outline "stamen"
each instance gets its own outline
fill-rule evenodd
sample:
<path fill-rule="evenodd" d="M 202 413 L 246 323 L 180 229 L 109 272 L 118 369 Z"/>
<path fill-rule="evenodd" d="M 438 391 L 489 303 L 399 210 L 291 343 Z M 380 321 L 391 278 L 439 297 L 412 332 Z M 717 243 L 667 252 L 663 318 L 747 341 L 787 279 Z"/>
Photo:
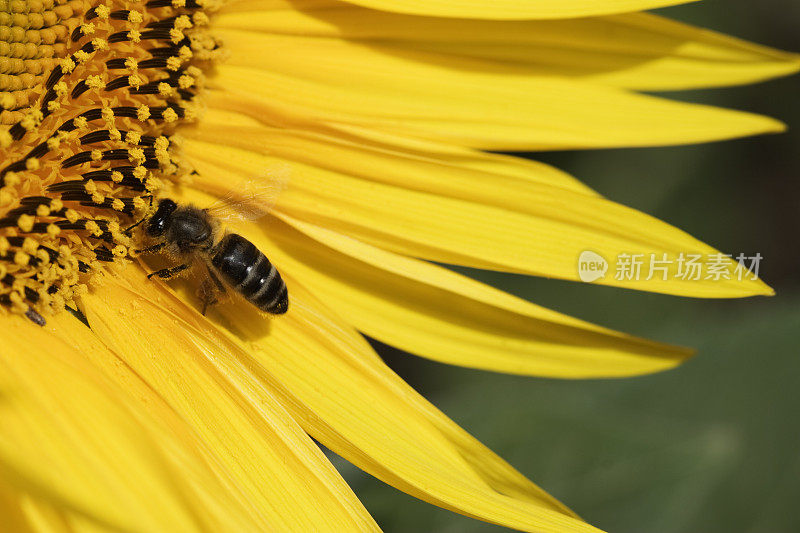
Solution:
<path fill-rule="evenodd" d="M 220 56 L 219 44 L 203 30 L 217 4 L 209 1 L 183 0 L 122 1 L 118 0 L 13 0 L 0 0 L 9 9 L 0 9 L 0 26 L 9 29 L 6 40 L 0 40 L 0 227 L 0 307 L 20 313 L 42 326 L 46 315 L 75 304 L 74 299 L 86 291 L 91 275 L 103 269 L 102 264 L 121 261 L 130 256 L 132 241 L 128 231 L 120 229 L 146 217 L 159 190 L 191 176 L 173 149 L 174 128 L 197 115 L 195 100 L 204 87 L 204 69 Z"/>

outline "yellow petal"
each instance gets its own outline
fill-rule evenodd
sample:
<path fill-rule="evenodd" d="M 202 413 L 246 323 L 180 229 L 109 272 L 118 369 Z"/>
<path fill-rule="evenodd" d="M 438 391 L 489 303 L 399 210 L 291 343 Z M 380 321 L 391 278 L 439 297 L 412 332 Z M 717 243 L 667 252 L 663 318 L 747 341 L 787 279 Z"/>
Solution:
<path fill-rule="evenodd" d="M 298 426 L 268 391 L 242 387 L 231 374 L 237 367 L 220 368 L 225 349 L 214 341 L 213 326 L 204 321 L 189 323 L 186 317 L 191 311 L 163 290 L 157 290 L 153 282 L 146 280 L 138 268 L 126 268 L 124 274 L 127 284 L 111 278 L 85 298 L 85 313 L 94 332 L 192 426 L 213 454 L 219 468 L 232 478 L 253 512 L 262 513 L 266 523 L 261 529 L 272 530 L 319 531 L 372 530 L 378 528 L 319 449 Z M 147 288 L 140 295 L 132 287 Z"/>
<path fill-rule="evenodd" d="M 491 522 L 526 531 L 598 531 L 575 518 L 564 507 L 507 465 L 487 471 L 474 467 L 474 463 L 503 462 L 477 445 L 465 450 L 428 420 L 428 413 L 416 407 L 416 394 L 376 358 L 367 343 L 345 323 L 321 310 L 318 303 L 292 277 L 286 276 L 292 296 L 292 310 L 286 315 L 270 322 L 269 334 L 264 335 L 263 318 L 256 314 L 231 311 L 226 315 L 240 336 L 248 340 L 249 350 L 261 365 L 250 365 L 261 381 L 280 384 L 276 390 L 285 396 L 284 403 L 309 433 L 333 451 L 375 476 L 412 495 L 445 508 Z M 472 454 L 482 455 L 479 461 Z M 372 367 L 379 364 L 382 371 Z"/>
<path fill-rule="evenodd" d="M 255 121 L 244 115 L 211 108 L 206 111 L 202 122 L 195 127 L 183 130 L 186 137 L 212 143 L 225 144 L 242 149 L 270 154 L 367 179 L 450 197 L 505 206 L 511 201 L 523 206 L 536 198 L 525 193 L 529 181 L 593 195 L 597 194 L 575 178 L 549 165 L 515 157 L 488 153 L 430 141 L 416 141 L 372 130 L 337 130 L 326 135 L 297 128 L 272 127 Z"/>
<path fill-rule="evenodd" d="M 533 150 L 681 144 L 708 141 L 782 130 L 783 126 L 775 120 L 753 114 L 667 100 L 588 83 L 544 75 L 511 75 L 464 63 L 470 60 L 436 63 L 424 52 L 387 50 L 326 38 L 310 39 L 219 29 L 218 33 L 232 52 L 228 63 L 220 67 L 216 82 L 226 90 L 226 96 L 254 118 L 277 113 L 302 118 L 311 123 L 351 124 L 370 127 L 397 134 L 493 150 Z"/>
<path fill-rule="evenodd" d="M 182 316 L 180 330 L 203 331 L 205 341 L 214 343 L 214 363 L 236 389 L 247 392 L 247 401 L 262 406 L 274 392 L 292 415 L 310 434 L 341 455 L 376 476 L 411 494 L 436 504 L 471 516 L 525 530 L 540 531 L 598 531 L 576 519 L 565 507 L 462 432 L 439 429 L 452 424 L 439 412 L 437 424 L 428 420 L 435 408 L 415 406 L 423 399 L 389 371 L 363 339 L 348 325 L 332 315 L 321 314 L 316 301 L 284 271 L 292 296 L 292 312 L 270 321 L 240 300 L 218 308 L 225 314 L 223 323 L 231 332 L 228 342 L 197 313 L 165 291 L 157 290 L 159 305 L 170 317 Z M 138 272 L 125 271 L 125 276 L 138 284 L 146 283 Z M 387 375 L 377 380 L 370 365 L 376 365 Z M 117 307 L 125 308 L 125 300 L 116 297 Z"/>
<path fill-rule="evenodd" d="M 5 528 L 9 531 L 21 533 L 32 533 L 36 530 L 32 527 L 26 514 L 23 508 L 25 498 L 18 490 L 7 485 L 0 475 L 0 520 Z"/>
<path fill-rule="evenodd" d="M 55 333 L 60 326 L 88 331 L 83 325 L 66 314 L 51 318 L 46 330 L 18 316 L 2 316 L 4 336 L 3 356 L 0 360 L 0 476 L 12 487 L 111 529 L 129 531 L 196 531 L 210 528 L 206 513 L 196 505 L 193 495 L 181 481 L 180 472 L 144 427 L 139 424 L 108 378 L 86 360 L 83 355 Z"/>
<path fill-rule="evenodd" d="M 113 530 L 91 521 L 80 515 L 59 508 L 41 500 L 36 499 L 24 494 L 20 499 L 23 512 L 31 531 L 42 533 L 111 533 Z M 15 528 L 8 531 L 17 531 Z"/>
<path fill-rule="evenodd" d="M 434 16 L 485 19 L 565 18 L 650 9 L 691 2 L 695 0 L 495 0 L 488 2 L 477 0 L 348 0 L 350 3 L 393 12 Z M 341 4 L 328 0 L 244 0 L 235 0 L 228 9 L 271 9 L 284 8 L 287 4 L 300 9 Z"/>
<path fill-rule="evenodd" d="M 484 60 L 483 69 L 510 75 L 547 75 L 568 77 L 620 87 L 647 90 L 685 89 L 748 83 L 797 71 L 800 65 L 798 56 L 649 14 L 641 13 L 559 20 L 495 21 L 411 16 L 368 9 L 344 3 L 328 2 L 300 10 L 290 5 L 283 9 L 276 7 L 265 12 L 249 11 L 225 12 L 214 19 L 217 28 L 287 35 L 340 38 L 367 44 L 383 52 L 424 51 L 434 53 L 426 57 L 432 62 L 476 66 L 482 63 L 462 61 L 467 58 Z"/>
<path fill-rule="evenodd" d="M 593 325 L 529 303 L 438 266 L 394 254 L 282 214 L 276 215 L 297 230 L 272 220 L 259 231 L 253 231 L 250 224 L 245 227 L 246 237 L 267 254 L 272 262 L 298 279 L 323 301 L 336 302 L 336 310 L 360 331 L 379 340 L 418 355 L 451 364 L 510 373 L 567 378 L 610 377 L 633 375 L 664 370 L 675 366 L 692 354 L 690 350 L 636 338 Z M 187 194 L 184 200 L 201 205 L 209 202 L 202 194 Z"/>
<path fill-rule="evenodd" d="M 524 197 L 534 199 L 521 206 L 514 198 L 519 189 L 503 191 L 509 199 L 508 208 L 440 196 L 364 180 L 290 161 L 294 173 L 290 186 L 282 195 L 276 209 L 297 219 L 344 234 L 397 253 L 444 263 L 573 280 L 578 280 L 578 261 L 584 251 L 593 251 L 610 263 L 609 271 L 598 283 L 648 291 L 699 297 L 736 297 L 773 293 L 762 281 L 735 276 L 735 262 L 728 258 L 715 256 L 715 250 L 683 232 L 649 216 L 599 197 L 529 182 Z M 185 152 L 192 157 L 200 174 L 196 179 L 197 185 L 218 192 L 261 174 L 264 169 L 284 160 L 260 155 L 254 152 L 188 139 L 185 144 Z M 699 255 L 704 268 L 700 279 L 683 279 L 677 276 L 679 253 Z M 619 254 L 642 255 L 635 260 L 643 262 L 639 278 L 616 277 Z M 666 275 L 655 270 L 652 279 L 647 280 L 650 259 L 660 260 L 666 252 L 669 263 Z M 732 277 L 718 280 L 704 278 L 711 263 L 722 265 Z"/>
<path fill-rule="evenodd" d="M 276 224 L 270 224 L 265 233 L 270 239 L 255 235 L 253 242 L 270 251 L 270 258 L 291 272 L 324 301 L 336 302 L 336 310 L 363 333 L 398 348 L 445 363 L 510 373 L 568 378 L 628 376 L 668 369 L 682 362 L 691 351 L 647 341 L 595 326 L 534 305 L 443 268 L 381 250 L 338 234 L 279 214 L 283 219 L 315 240 Z"/>
<path fill-rule="evenodd" d="M 65 323 L 53 322 L 61 338 L 81 353 L 85 359 L 112 379 L 115 387 L 131 404 L 131 411 L 158 443 L 159 447 L 167 451 L 172 462 L 176 464 L 180 481 L 191 488 L 191 500 L 202 512 L 208 514 L 209 531 L 251 531 L 276 528 L 276 523 L 261 503 L 247 494 L 234 474 L 224 468 L 217 455 L 218 450 L 213 449 L 184 417 L 167 403 L 162 395 L 147 383 L 94 335 L 85 335 L 90 330 L 71 318 L 58 316 L 54 320 L 71 320 Z M 50 519 L 53 513 L 64 513 L 64 509 L 49 509 L 47 503 L 30 499 L 27 511 L 46 521 Z M 141 310 L 134 305 L 122 310 L 126 320 L 136 320 Z M 80 518 L 70 515 L 71 523 Z M 114 302 L 122 301 L 115 298 Z"/>

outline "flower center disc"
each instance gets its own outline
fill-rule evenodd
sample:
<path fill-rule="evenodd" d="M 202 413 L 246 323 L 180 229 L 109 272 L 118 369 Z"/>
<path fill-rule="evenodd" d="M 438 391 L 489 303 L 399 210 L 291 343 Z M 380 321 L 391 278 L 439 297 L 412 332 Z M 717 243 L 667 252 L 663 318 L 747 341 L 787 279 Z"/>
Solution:
<path fill-rule="evenodd" d="M 143 2 L 64 0 L 0 0 L 0 306 L 35 318 L 63 309 L 85 290 L 89 277 L 105 263 L 128 257 L 131 239 L 124 229 L 134 218 L 145 216 L 155 194 L 165 184 L 188 178 L 188 174 L 175 153 L 174 128 L 196 116 L 196 97 L 203 84 L 203 71 L 220 53 L 218 43 L 205 31 L 212 2 L 200 0 L 154 0 Z"/>

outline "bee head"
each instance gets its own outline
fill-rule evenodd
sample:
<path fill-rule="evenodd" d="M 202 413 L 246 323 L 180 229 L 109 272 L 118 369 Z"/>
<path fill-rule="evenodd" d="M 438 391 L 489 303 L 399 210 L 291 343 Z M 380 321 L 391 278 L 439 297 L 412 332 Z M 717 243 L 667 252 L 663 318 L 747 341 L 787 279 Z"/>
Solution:
<path fill-rule="evenodd" d="M 172 214 L 177 208 L 177 204 L 173 201 L 169 199 L 162 199 L 159 203 L 156 211 L 148 223 L 146 232 L 149 236 L 154 237 L 162 236 L 165 232 L 169 224 L 169 221 Z"/>

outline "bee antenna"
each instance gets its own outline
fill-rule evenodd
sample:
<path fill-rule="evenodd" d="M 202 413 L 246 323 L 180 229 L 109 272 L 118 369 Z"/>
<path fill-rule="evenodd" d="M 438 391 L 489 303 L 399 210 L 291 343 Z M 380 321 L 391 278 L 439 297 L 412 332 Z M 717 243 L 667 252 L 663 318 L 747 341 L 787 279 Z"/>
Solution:
<path fill-rule="evenodd" d="M 124 234 L 128 236 L 130 236 L 131 231 L 142 223 L 149 217 L 145 216 L 138 221 L 124 230 L 123 233 Z"/>
<path fill-rule="evenodd" d="M 145 221 L 148 217 L 147 218 L 147 214 L 138 221 L 123 231 L 123 234 L 130 236 L 130 232 L 135 228 Z M 146 195 L 141 198 L 149 198 L 149 207 L 152 207 L 153 195 Z"/>

